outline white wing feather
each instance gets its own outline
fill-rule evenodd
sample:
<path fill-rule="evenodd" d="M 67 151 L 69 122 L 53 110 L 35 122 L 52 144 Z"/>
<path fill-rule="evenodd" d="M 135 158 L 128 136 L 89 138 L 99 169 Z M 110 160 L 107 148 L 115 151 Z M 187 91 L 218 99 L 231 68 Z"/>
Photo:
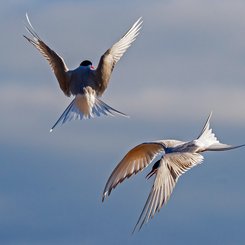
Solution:
<path fill-rule="evenodd" d="M 113 58 L 113 66 L 119 61 L 122 56 L 135 40 L 138 35 L 143 23 L 142 18 L 139 18 L 124 36 L 116 43 L 109 49 L 109 53 Z"/>
<path fill-rule="evenodd" d="M 142 18 L 139 18 L 134 24 L 126 33 L 123 37 L 110 48 L 101 56 L 98 66 L 96 70 L 97 84 L 98 82 L 99 91 L 97 91 L 101 96 L 107 87 L 110 79 L 110 77 L 115 65 L 120 59 L 126 51 L 131 45 L 134 41 L 138 35 L 143 23 Z"/>
<path fill-rule="evenodd" d="M 188 170 L 194 166 L 202 162 L 203 158 L 204 157 L 197 153 L 171 153 L 163 156 L 163 157 L 160 161 L 160 165 L 157 171 L 153 186 L 146 202 L 146 203 L 134 228 L 134 232 L 138 226 L 139 231 L 143 225 L 148 222 L 148 220 L 154 216 L 156 212 L 159 212 L 162 206 L 167 203 L 174 188 L 177 182 L 179 177 Z"/>

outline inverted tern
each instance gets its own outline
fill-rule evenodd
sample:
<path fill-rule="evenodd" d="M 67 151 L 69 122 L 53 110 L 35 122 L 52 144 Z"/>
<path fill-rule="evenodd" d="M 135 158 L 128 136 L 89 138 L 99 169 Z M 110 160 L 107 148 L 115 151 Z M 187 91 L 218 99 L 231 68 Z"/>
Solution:
<path fill-rule="evenodd" d="M 126 117 L 127 115 L 111 107 L 99 99 L 107 88 L 114 67 L 138 35 L 143 23 L 142 18 L 139 18 L 127 32 L 123 35 L 121 39 L 117 42 L 102 55 L 96 69 L 93 66 L 91 61 L 87 60 L 82 61 L 79 67 L 73 70 L 68 69 L 62 57 L 60 56 L 47 45 L 39 36 L 32 25 L 27 14 L 26 17 L 28 25 L 24 26 L 32 37 L 32 39 L 24 35 L 24 36 L 30 43 L 34 45 L 47 60 L 59 83 L 60 88 L 66 96 L 74 95 L 75 97 L 51 129 L 51 132 L 58 124 L 62 124 L 70 120 L 83 119 L 98 117 L 102 115 L 113 115 L 118 114 Z"/>
<path fill-rule="evenodd" d="M 134 174 L 135 174 L 147 167 L 160 154 L 160 160 L 156 161 L 146 178 L 149 178 L 155 175 L 154 182 L 147 200 L 133 231 L 137 229 L 140 230 L 143 225 L 158 212 L 159 212 L 162 206 L 167 203 L 179 177 L 189 169 L 201 163 L 204 159 L 201 153 L 207 151 L 222 151 L 229 150 L 241 147 L 245 145 L 234 146 L 226 144 L 220 143 L 210 127 L 210 122 L 211 114 L 210 114 L 200 134 L 197 139 L 187 142 L 176 140 L 161 140 L 143 143 L 130 150 L 119 163 L 113 171 L 108 180 L 104 189 L 102 201 L 106 198 L 117 185 Z"/>

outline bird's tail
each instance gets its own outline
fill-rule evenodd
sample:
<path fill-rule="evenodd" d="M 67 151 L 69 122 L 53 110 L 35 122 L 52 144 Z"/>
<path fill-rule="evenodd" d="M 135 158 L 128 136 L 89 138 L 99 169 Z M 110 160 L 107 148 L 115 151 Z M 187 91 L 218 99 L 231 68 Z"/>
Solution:
<path fill-rule="evenodd" d="M 245 144 L 241 145 L 235 146 L 230 145 L 221 143 L 219 141 L 215 135 L 210 127 L 210 119 L 212 115 L 212 112 L 211 112 L 201 132 L 196 141 L 199 146 L 204 150 L 201 151 L 222 151 L 229 150 L 245 146 Z"/>
<path fill-rule="evenodd" d="M 51 133 L 57 125 L 61 125 L 69 121 L 74 120 L 90 119 L 96 117 L 105 116 L 112 115 L 110 116 L 120 115 L 125 117 L 129 117 L 127 115 L 111 107 L 95 96 L 86 94 L 78 94 L 72 101 L 62 114 L 54 125 L 50 130 Z"/>

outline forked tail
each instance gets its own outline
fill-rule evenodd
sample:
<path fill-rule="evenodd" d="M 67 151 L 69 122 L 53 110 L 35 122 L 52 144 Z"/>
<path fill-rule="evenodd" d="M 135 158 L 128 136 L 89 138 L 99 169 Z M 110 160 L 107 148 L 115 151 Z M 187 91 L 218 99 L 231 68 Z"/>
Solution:
<path fill-rule="evenodd" d="M 110 116 L 120 115 L 125 117 L 129 117 L 129 116 L 111 107 L 96 97 L 93 103 L 90 107 L 81 103 L 81 97 L 76 96 L 62 114 L 57 121 L 50 130 L 51 133 L 53 130 L 57 125 L 61 125 L 69 121 L 74 120 L 90 119 L 96 117 L 105 116 L 112 115 Z"/>
<path fill-rule="evenodd" d="M 201 146 L 199 147 L 203 147 L 203 151 L 222 151 L 229 150 L 245 146 L 245 144 L 241 145 L 235 146 L 230 145 L 221 143 L 219 141 L 215 135 L 210 127 L 210 119 L 212 115 L 212 112 L 211 112 L 201 132 L 196 141 L 199 143 L 197 144 Z"/>

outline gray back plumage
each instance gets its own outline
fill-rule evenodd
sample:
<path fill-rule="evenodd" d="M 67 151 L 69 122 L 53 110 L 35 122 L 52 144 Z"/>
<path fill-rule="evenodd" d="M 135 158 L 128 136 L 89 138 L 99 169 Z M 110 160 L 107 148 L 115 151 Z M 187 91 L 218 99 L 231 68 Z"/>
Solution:
<path fill-rule="evenodd" d="M 79 93 L 83 94 L 83 88 L 90 86 L 92 89 L 96 91 L 96 84 L 94 80 L 94 71 L 89 68 L 91 67 L 87 66 L 80 66 L 74 70 L 68 72 L 70 75 L 69 87 L 71 92 L 73 95 L 77 95 Z"/>

